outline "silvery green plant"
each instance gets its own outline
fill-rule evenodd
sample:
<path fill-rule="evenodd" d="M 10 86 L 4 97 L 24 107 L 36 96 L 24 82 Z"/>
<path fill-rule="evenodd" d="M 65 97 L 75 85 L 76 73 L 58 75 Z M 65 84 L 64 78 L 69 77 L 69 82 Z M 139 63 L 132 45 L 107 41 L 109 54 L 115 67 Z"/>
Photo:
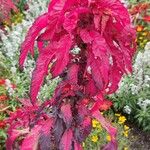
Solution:
<path fill-rule="evenodd" d="M 33 1 L 28 0 L 29 9 L 25 12 L 24 11 L 25 17 L 25 18 L 21 23 L 14 26 L 12 26 L 11 30 L 10 28 L 6 28 L 7 34 L 6 34 L 2 31 L 0 31 L 1 38 L 0 47 L 1 54 L 5 56 L 5 62 L 4 64 L 3 62 L 3 67 L 8 69 L 9 70 L 10 70 L 11 77 L 9 77 L 17 86 L 17 92 L 12 95 L 14 98 L 19 97 L 28 97 L 28 95 L 26 94 L 29 89 L 28 89 L 31 78 L 31 72 L 32 72 L 35 65 L 35 59 L 30 57 L 26 62 L 26 65 L 23 72 L 20 72 L 18 69 L 18 62 L 20 51 L 20 46 L 24 39 L 27 31 L 32 24 L 35 19 L 36 18 L 45 11 L 47 4 L 50 1 L 48 0 L 43 1 L 39 0 Z M 57 79 L 53 81 L 55 83 L 49 83 L 46 79 L 44 87 L 41 91 L 41 95 L 47 91 L 57 84 Z M 50 94 L 46 96 L 50 96 Z"/>
<path fill-rule="evenodd" d="M 145 130 L 150 130 L 150 84 L 150 42 L 148 42 L 143 52 L 139 51 L 135 59 L 135 61 L 133 67 L 133 74 L 127 77 L 124 77 L 120 83 L 119 89 L 117 92 L 117 94 L 113 95 L 113 97 L 115 102 L 114 106 L 115 105 L 116 110 L 123 110 L 124 113 L 128 114 L 130 119 L 133 120 L 137 121 L 140 127 L 141 127 Z M 119 102 L 122 101 L 122 103 Z"/>

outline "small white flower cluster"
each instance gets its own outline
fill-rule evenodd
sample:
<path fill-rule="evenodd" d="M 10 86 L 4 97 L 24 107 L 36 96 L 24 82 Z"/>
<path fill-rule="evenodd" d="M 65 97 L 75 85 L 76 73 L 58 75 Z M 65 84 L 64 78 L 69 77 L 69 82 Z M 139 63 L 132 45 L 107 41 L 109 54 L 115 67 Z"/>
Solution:
<path fill-rule="evenodd" d="M 8 92 L 8 93 L 10 96 L 14 94 L 14 92 L 13 85 L 12 85 L 10 80 L 8 79 L 6 79 L 5 82 L 6 89 Z"/>
<path fill-rule="evenodd" d="M 130 106 L 126 105 L 126 107 L 125 105 L 123 111 L 127 114 L 131 114 L 131 110 L 132 111 Z"/>
<path fill-rule="evenodd" d="M 145 99 L 144 101 L 141 97 L 140 99 L 139 97 L 138 102 L 137 104 L 141 107 L 140 108 L 146 111 L 148 106 L 150 106 L 150 99 Z"/>

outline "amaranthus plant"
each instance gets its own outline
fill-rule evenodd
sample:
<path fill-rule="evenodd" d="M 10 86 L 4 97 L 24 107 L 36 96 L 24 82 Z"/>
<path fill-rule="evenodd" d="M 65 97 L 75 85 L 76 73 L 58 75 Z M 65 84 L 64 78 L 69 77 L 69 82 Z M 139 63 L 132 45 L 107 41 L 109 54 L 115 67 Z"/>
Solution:
<path fill-rule="evenodd" d="M 8 138 L 6 144 L 8 150 L 18 148 L 22 150 L 28 149 L 29 150 L 44 149 L 54 150 L 58 149 L 63 150 L 81 150 L 82 148 L 81 144 L 91 132 L 91 121 L 93 118 L 97 119 L 110 135 L 111 139 L 109 143 L 102 148 L 105 150 L 117 150 L 116 132 L 117 134 L 116 128 L 112 127 L 110 123 L 102 116 L 101 111 L 108 109 L 112 105 L 111 101 L 106 99 L 107 95 L 115 92 L 118 88 L 118 84 L 123 74 L 132 71 L 132 57 L 135 51 L 135 30 L 131 27 L 130 18 L 126 9 L 119 0 L 52 0 L 48 7 L 48 12 L 37 18 L 32 26 L 29 30 L 25 40 L 22 45 L 19 63 L 20 65 L 20 69 L 23 69 L 24 63 L 29 52 L 34 56 L 34 43 L 37 42 L 38 48 L 38 57 L 36 63 L 36 67 L 33 72 L 30 90 L 30 99 L 26 99 L 20 100 L 24 106 L 12 114 L 8 121 L 10 125 L 8 132 Z M 41 104 L 37 96 L 45 78 L 50 72 L 52 76 L 52 79 L 59 76 L 62 80 L 58 85 L 52 98 Z"/>

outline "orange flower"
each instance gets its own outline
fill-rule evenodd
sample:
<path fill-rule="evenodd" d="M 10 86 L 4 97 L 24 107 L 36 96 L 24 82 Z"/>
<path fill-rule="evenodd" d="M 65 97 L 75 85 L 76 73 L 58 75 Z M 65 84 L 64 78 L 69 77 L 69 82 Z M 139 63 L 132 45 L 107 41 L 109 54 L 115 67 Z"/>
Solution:
<path fill-rule="evenodd" d="M 6 95 L 0 95 L 0 101 L 4 101 L 9 99 L 8 98 Z"/>
<path fill-rule="evenodd" d="M 102 111 L 105 111 L 109 109 L 112 105 L 112 102 L 108 100 L 104 100 L 104 102 L 103 100 L 100 106 L 100 110 Z"/>
<path fill-rule="evenodd" d="M 141 25 L 137 26 L 137 30 L 136 28 L 137 32 L 141 32 L 143 30 L 143 26 L 139 26 Z"/>

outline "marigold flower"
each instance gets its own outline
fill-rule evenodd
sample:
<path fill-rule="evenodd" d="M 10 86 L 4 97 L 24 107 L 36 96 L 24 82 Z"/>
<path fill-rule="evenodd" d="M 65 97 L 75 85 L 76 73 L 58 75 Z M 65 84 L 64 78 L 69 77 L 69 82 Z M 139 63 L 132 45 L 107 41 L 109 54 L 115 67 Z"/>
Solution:
<path fill-rule="evenodd" d="M 125 131 L 124 130 L 123 135 L 126 137 L 128 137 L 129 132 L 127 131 L 129 130 Z"/>
<path fill-rule="evenodd" d="M 143 32 L 142 34 L 143 36 L 147 36 L 148 33 L 147 32 Z"/>
<path fill-rule="evenodd" d="M 129 127 L 126 125 L 124 125 L 124 130 L 129 130 Z"/>
<path fill-rule="evenodd" d="M 121 124 L 122 124 L 126 121 L 126 117 L 124 116 L 120 116 L 119 119 L 118 123 Z"/>
<path fill-rule="evenodd" d="M 94 136 L 93 135 L 91 139 L 95 144 L 98 140 L 98 136 L 96 135 L 95 135 Z"/>
<path fill-rule="evenodd" d="M 92 122 L 92 127 L 95 128 L 98 126 L 99 122 L 95 119 L 93 119 Z"/>

